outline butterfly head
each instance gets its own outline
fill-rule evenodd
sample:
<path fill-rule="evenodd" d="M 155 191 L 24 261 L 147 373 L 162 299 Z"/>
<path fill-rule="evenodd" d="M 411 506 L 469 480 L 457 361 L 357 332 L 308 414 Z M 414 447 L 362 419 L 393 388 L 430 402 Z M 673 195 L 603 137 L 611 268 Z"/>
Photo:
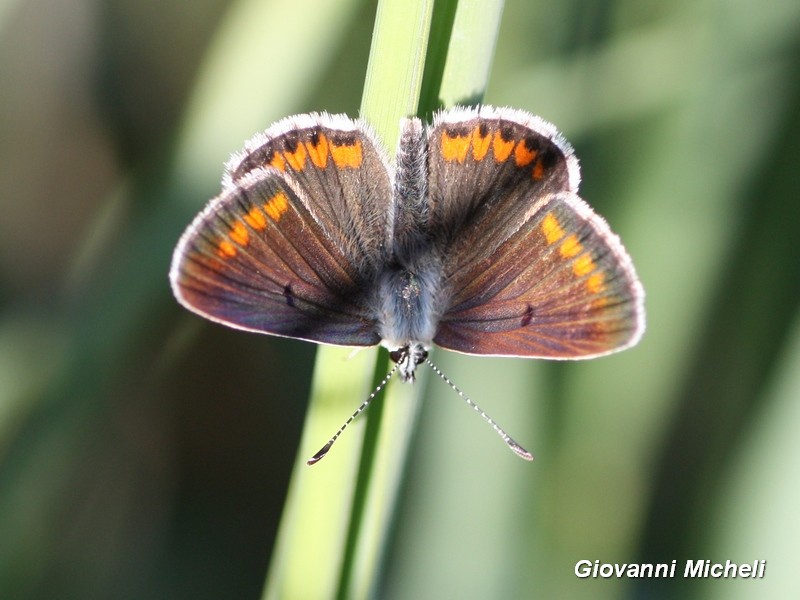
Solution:
<path fill-rule="evenodd" d="M 400 377 L 403 382 L 414 382 L 416 367 L 427 359 L 428 355 L 428 351 L 421 343 L 412 343 L 397 349 L 390 351 L 390 357 L 398 366 Z"/>

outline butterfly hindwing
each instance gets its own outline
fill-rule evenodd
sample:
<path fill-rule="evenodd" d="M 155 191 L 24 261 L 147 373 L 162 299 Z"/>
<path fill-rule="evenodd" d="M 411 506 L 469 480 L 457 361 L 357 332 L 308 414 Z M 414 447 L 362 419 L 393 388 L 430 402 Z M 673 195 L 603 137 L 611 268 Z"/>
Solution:
<path fill-rule="evenodd" d="M 455 261 L 448 266 L 446 277 L 452 291 L 450 307 L 443 316 L 434 340 L 439 346 L 467 353 L 564 359 L 593 357 L 622 349 L 637 342 L 643 328 L 642 290 L 626 252 L 601 218 L 575 195 L 559 194 L 548 197 L 538 204 L 517 232 L 482 259 L 468 264 Z"/>

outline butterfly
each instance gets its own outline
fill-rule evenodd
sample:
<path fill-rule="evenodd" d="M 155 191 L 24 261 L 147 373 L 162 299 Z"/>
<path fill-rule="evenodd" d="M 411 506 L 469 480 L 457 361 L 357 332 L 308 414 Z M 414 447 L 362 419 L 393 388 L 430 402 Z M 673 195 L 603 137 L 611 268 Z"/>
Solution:
<path fill-rule="evenodd" d="M 555 359 L 583 359 L 605 355 L 635 345 L 644 331 L 644 292 L 628 254 L 608 224 L 578 196 L 579 166 L 571 147 L 551 123 L 521 110 L 483 106 L 476 108 L 457 107 L 438 112 L 429 126 L 416 117 L 401 120 L 399 145 L 393 163 L 366 121 L 318 112 L 287 117 L 249 140 L 227 165 L 221 191 L 192 222 L 175 248 L 170 271 L 172 289 L 180 304 L 207 319 L 239 329 L 339 346 L 386 346 L 402 381 L 411 381 L 433 345 L 467 354 Z"/>

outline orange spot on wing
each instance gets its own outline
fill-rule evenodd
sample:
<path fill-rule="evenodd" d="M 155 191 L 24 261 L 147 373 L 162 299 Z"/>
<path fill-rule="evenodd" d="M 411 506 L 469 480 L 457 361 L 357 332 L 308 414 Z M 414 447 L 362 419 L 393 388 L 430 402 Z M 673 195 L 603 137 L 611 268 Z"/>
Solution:
<path fill-rule="evenodd" d="M 253 207 L 243 218 L 249 226 L 256 230 L 263 230 L 266 226 L 266 219 L 264 214 L 259 207 Z"/>
<path fill-rule="evenodd" d="M 565 258 L 570 258 L 575 256 L 583 250 L 582 246 L 575 235 L 571 234 L 563 241 L 560 247 L 560 254 Z"/>
<path fill-rule="evenodd" d="M 521 140 L 516 146 L 514 150 L 514 156 L 516 167 L 523 167 L 528 165 L 537 157 L 537 151 L 528 148 L 524 140 Z"/>
<path fill-rule="evenodd" d="M 610 334 L 619 331 L 619 323 L 616 319 L 607 321 L 605 320 L 592 322 L 591 329 L 593 335 L 599 337 L 606 337 Z"/>
<path fill-rule="evenodd" d="M 283 154 L 288 164 L 296 171 L 302 171 L 305 166 L 305 160 L 308 153 L 304 144 L 298 144 L 294 152 L 286 150 Z"/>
<path fill-rule="evenodd" d="M 541 229 L 549 246 L 564 237 L 564 232 L 555 216 L 551 213 L 547 213 L 542 222 Z"/>
<path fill-rule="evenodd" d="M 273 167 L 281 171 L 285 171 L 286 167 L 286 161 L 283 156 L 280 152 L 274 152 L 269 164 Z"/>
<path fill-rule="evenodd" d="M 611 298 L 607 296 L 603 296 L 596 298 L 591 301 L 590 306 L 592 310 L 600 310 L 608 306 L 611 302 Z"/>
<path fill-rule="evenodd" d="M 288 199 L 284 192 L 278 192 L 267 202 L 263 206 L 265 212 L 273 221 L 277 222 L 288 209 L 289 200 Z"/>
<path fill-rule="evenodd" d="M 537 181 L 541 179 L 544 175 L 544 166 L 542 160 L 538 159 L 532 171 L 532 175 L 533 179 Z"/>
<path fill-rule="evenodd" d="M 229 234 L 229 238 L 241 246 L 246 246 L 249 241 L 249 233 L 245 225 L 242 221 L 237 221 L 233 226 Z"/>
<path fill-rule="evenodd" d="M 329 144 L 326 136 L 320 133 L 318 136 L 315 144 L 310 141 L 306 143 L 308 154 L 312 162 L 316 167 L 324 169 L 327 165 Z"/>
<path fill-rule="evenodd" d="M 336 166 L 340 168 L 357 168 L 361 165 L 363 158 L 361 142 L 358 140 L 351 144 L 338 146 L 331 142 L 330 145 L 330 152 Z"/>
<path fill-rule="evenodd" d="M 593 274 L 586 280 L 585 284 L 588 291 L 594 294 L 600 293 L 605 287 L 604 283 L 605 277 L 604 273 L 601 271 Z"/>
<path fill-rule="evenodd" d="M 596 266 L 589 253 L 587 252 L 577 257 L 573 263 L 572 266 L 574 274 L 578 277 L 582 277 L 589 274 L 595 270 Z"/>
<path fill-rule="evenodd" d="M 235 256 L 237 252 L 236 247 L 227 240 L 223 240 L 218 243 L 217 253 L 220 257 L 225 258 L 230 258 Z"/>
<path fill-rule="evenodd" d="M 488 152 L 491 145 L 491 137 L 488 133 L 482 137 L 480 133 L 480 126 L 476 126 L 472 132 L 471 136 L 472 138 L 472 154 L 474 159 L 478 161 L 482 161 Z"/>
<path fill-rule="evenodd" d="M 470 142 L 470 135 L 458 136 L 451 136 L 446 131 L 442 133 L 441 142 L 441 150 L 444 159 L 449 162 L 456 161 L 462 164 L 466 158 Z"/>
<path fill-rule="evenodd" d="M 492 144 L 493 151 L 496 162 L 503 162 L 507 160 L 511 154 L 515 144 L 516 143 L 512 140 L 505 141 L 499 131 L 494 133 Z"/>

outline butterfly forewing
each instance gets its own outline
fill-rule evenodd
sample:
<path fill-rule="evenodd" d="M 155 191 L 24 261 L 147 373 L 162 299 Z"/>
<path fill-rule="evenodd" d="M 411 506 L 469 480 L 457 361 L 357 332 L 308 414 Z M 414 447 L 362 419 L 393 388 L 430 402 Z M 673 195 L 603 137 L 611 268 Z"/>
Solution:
<path fill-rule="evenodd" d="M 392 197 L 388 163 L 382 148 L 366 124 L 342 115 L 323 114 L 289 116 L 247 142 L 243 152 L 234 156 L 228 164 L 223 184 L 230 187 L 251 171 L 266 167 L 277 169 L 313 212 L 317 220 L 357 269 L 380 270 L 388 259 L 391 246 L 391 213 Z"/>
<path fill-rule="evenodd" d="M 552 126 L 537 117 L 516 111 L 484 107 L 478 110 L 455 109 L 442 114 L 435 121 L 429 132 L 429 178 L 428 189 L 433 237 L 448 244 L 446 253 L 463 255 L 487 253 L 487 248 L 509 237 L 520 224 L 520 219 L 538 199 L 555 192 L 576 190 L 579 180 L 578 165 L 569 146 Z"/>

